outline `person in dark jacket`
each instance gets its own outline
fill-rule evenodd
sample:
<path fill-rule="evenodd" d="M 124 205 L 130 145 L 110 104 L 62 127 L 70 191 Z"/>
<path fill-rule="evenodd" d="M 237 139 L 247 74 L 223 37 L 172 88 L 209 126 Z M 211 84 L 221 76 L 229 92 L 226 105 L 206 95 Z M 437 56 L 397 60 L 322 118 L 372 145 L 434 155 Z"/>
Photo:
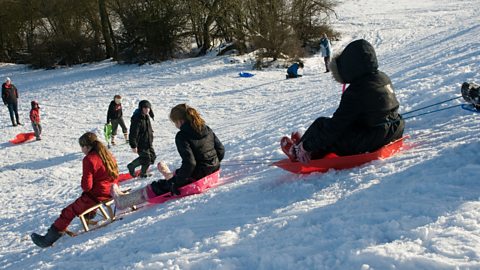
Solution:
<path fill-rule="evenodd" d="M 304 66 L 303 62 L 297 62 L 299 63 L 294 63 L 287 69 L 287 73 L 286 77 L 287 79 L 292 78 L 302 77 L 303 76 L 298 74 L 298 69 L 301 68 L 302 68 L 303 70 Z"/>
<path fill-rule="evenodd" d="M 378 64 L 375 51 L 371 44 L 362 39 L 351 42 L 339 55 L 333 58 L 330 64 L 330 69 L 334 78 L 339 82 L 350 85 L 342 95 L 339 106 L 331 118 L 321 117 L 315 120 L 298 142 L 292 143 L 293 147 L 285 153 L 293 160 L 297 160 L 307 164 L 311 158 L 316 159 L 321 158 L 326 154 L 332 152 L 342 156 L 374 151 L 387 144 L 402 137 L 404 129 L 404 121 L 398 112 L 399 103 L 394 93 L 392 83 L 386 74 L 378 70 Z"/>
<path fill-rule="evenodd" d="M 18 91 L 16 87 L 11 83 L 11 79 L 7 76 L 5 83 L 2 84 L 2 100 L 4 104 L 8 107 L 9 112 L 11 121 L 13 126 L 22 125 L 19 120 L 18 109 Z"/>
<path fill-rule="evenodd" d="M 111 199 L 110 190 L 112 185 L 117 181 L 118 175 L 118 167 L 115 158 L 99 140 L 94 133 L 88 132 L 79 137 L 79 144 L 82 151 L 85 155 L 82 162 L 82 168 L 83 172 L 81 182 L 81 187 L 83 191 L 80 197 L 61 211 L 60 215 L 50 227 L 47 232 L 47 234 L 43 236 L 36 233 L 31 234 L 32 241 L 38 246 L 43 248 L 51 246 L 55 242 L 62 236 L 73 219 L 88 209 L 103 201 Z"/>
<path fill-rule="evenodd" d="M 129 141 L 130 146 L 133 152 L 138 154 L 140 156 L 127 165 L 130 175 L 136 177 L 135 168 L 141 165 L 140 177 L 144 178 L 148 176 L 147 171 L 150 165 L 154 163 L 156 156 L 153 146 L 153 131 L 150 118 L 154 119 L 154 114 L 151 107 L 151 103 L 147 100 L 143 100 L 139 102 L 138 110 L 136 109 L 131 118 Z"/>
<path fill-rule="evenodd" d="M 220 164 L 225 154 L 225 150 L 223 145 L 214 133 L 201 117 L 197 110 L 185 104 L 180 104 L 171 109 L 170 115 L 170 119 L 179 130 L 175 138 L 176 146 L 182 160 L 181 166 L 177 169 L 173 175 L 167 170 L 160 170 L 166 179 L 155 181 L 145 187 L 127 194 L 122 194 L 119 190 L 117 185 L 112 186 L 112 195 L 114 198 L 116 207 L 122 209 L 141 204 L 154 197 L 170 192 L 178 195 L 178 188 L 191 183 L 215 172 L 220 169 Z"/>
<path fill-rule="evenodd" d="M 128 130 L 123 119 L 123 113 L 121 101 L 122 97 L 119 95 L 115 95 L 113 100 L 110 102 L 107 113 L 107 124 L 111 123 L 112 127 L 111 140 L 111 144 L 115 146 L 115 137 L 117 134 L 118 125 L 120 125 L 121 126 L 124 137 L 127 143 L 129 142 L 128 134 Z"/>

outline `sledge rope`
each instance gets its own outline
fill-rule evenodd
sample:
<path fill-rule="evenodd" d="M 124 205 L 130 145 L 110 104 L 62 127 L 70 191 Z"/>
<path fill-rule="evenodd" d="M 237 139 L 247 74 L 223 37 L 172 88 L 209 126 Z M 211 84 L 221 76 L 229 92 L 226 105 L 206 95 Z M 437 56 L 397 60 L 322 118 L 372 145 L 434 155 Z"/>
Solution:
<path fill-rule="evenodd" d="M 461 98 L 463 96 L 459 96 L 457 97 L 451 98 L 437 103 L 426 106 L 410 111 L 403 113 L 401 113 L 401 115 L 405 115 L 421 110 L 438 105 L 451 101 L 457 99 Z M 404 119 L 406 119 L 405 117 Z"/>
<path fill-rule="evenodd" d="M 403 120 L 408 119 L 420 116 L 429 114 L 445 110 L 451 109 L 453 108 L 462 106 L 464 104 L 458 104 L 456 105 L 455 105 L 439 109 L 423 113 L 407 117 L 402 118 L 405 119 Z"/>

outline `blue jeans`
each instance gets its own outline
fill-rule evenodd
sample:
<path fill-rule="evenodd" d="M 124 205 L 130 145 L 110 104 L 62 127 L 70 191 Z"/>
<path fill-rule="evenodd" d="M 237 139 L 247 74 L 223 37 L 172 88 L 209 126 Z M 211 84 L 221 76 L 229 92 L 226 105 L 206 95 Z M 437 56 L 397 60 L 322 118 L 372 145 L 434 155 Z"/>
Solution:
<path fill-rule="evenodd" d="M 19 121 L 18 108 L 17 103 L 7 103 L 8 110 L 9 110 L 10 117 L 12 124 L 12 125 L 16 125 L 21 123 Z M 16 123 L 14 120 L 16 119 Z M 15 115 L 15 119 L 14 118 Z"/>

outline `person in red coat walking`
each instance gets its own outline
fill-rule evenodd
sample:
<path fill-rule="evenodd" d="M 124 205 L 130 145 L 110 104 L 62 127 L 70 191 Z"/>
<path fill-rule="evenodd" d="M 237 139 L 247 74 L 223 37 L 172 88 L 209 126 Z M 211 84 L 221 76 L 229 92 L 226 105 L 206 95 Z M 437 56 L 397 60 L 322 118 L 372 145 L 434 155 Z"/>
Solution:
<path fill-rule="evenodd" d="M 44 248 L 50 246 L 62 236 L 72 220 L 86 210 L 102 201 L 111 199 L 110 191 L 112 184 L 117 183 L 118 173 L 118 167 L 116 161 L 111 153 L 107 149 L 98 139 L 94 133 L 88 132 L 79 137 L 79 142 L 82 151 L 85 155 L 82 162 L 83 173 L 81 181 L 81 187 L 83 192 L 79 198 L 62 210 L 60 215 L 50 227 L 46 235 L 42 236 L 35 233 L 30 234 L 32 241 L 38 246 Z"/>
<path fill-rule="evenodd" d="M 36 140 L 41 140 L 42 126 L 41 128 L 40 119 L 40 111 L 39 113 L 40 108 L 38 102 L 35 101 L 31 101 L 31 105 L 30 118 L 32 125 L 36 138 Z"/>

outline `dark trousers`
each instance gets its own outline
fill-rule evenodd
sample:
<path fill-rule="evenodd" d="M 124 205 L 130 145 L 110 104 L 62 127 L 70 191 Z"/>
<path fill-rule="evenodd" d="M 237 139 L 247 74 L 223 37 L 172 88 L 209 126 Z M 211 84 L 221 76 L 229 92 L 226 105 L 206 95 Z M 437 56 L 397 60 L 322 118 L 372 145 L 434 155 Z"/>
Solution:
<path fill-rule="evenodd" d="M 329 69 L 330 57 L 324 57 L 325 66 L 326 70 L 326 72 L 329 72 Z"/>
<path fill-rule="evenodd" d="M 128 167 L 130 172 L 130 166 L 133 170 L 131 171 L 134 171 L 136 167 L 141 166 L 141 173 L 142 175 L 146 174 L 147 171 L 149 166 L 155 162 L 156 156 L 155 152 L 153 148 L 154 147 L 151 147 L 147 149 L 138 149 L 137 147 L 139 157 L 134 160 L 129 164 L 126 166 Z"/>
<path fill-rule="evenodd" d="M 318 159 L 323 157 L 329 153 L 334 153 L 342 156 L 347 155 L 351 155 L 374 151 L 387 144 L 402 137 L 404 129 L 404 120 L 400 120 L 389 124 L 384 124 L 387 126 L 371 127 L 353 127 L 335 140 L 329 145 L 324 145 L 324 149 L 311 149 L 312 155 L 312 159 Z M 318 140 L 319 134 L 325 130 L 325 126 L 330 119 L 326 117 L 321 117 L 316 119 L 312 125 L 307 130 L 303 136 L 301 141 L 308 140 Z"/>
<path fill-rule="evenodd" d="M 128 130 L 124 122 L 123 118 L 119 118 L 117 119 L 113 119 L 111 120 L 112 128 L 112 137 L 117 135 L 118 124 L 119 125 L 120 125 L 124 134 L 128 133 Z"/>
<path fill-rule="evenodd" d="M 9 112 L 11 121 L 13 125 L 20 124 L 18 112 L 18 107 L 17 103 L 8 103 L 7 105 Z M 16 118 L 16 123 L 15 121 Z"/>

